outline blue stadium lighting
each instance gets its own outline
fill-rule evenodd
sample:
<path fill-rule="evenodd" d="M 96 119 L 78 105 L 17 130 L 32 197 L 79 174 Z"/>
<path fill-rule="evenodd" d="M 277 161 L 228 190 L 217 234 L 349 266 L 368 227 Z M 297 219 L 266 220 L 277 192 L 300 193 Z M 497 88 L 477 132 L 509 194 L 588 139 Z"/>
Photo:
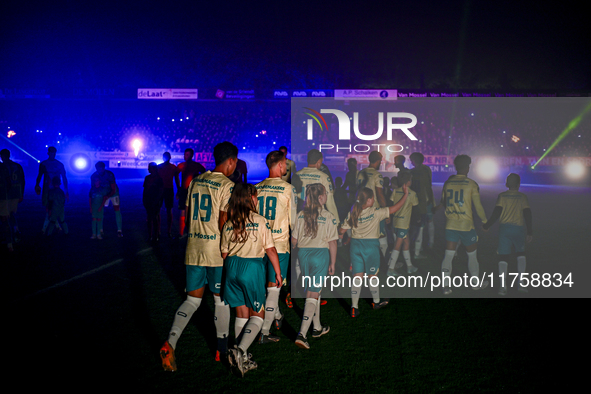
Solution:
<path fill-rule="evenodd" d="M 82 170 L 86 168 L 87 166 L 87 161 L 83 158 L 77 158 L 74 164 L 77 169 Z"/>
<path fill-rule="evenodd" d="M 81 174 L 86 172 L 90 170 L 91 165 L 91 161 L 89 156 L 84 153 L 78 153 L 71 156 L 70 161 L 70 166 L 73 170 L 73 171 Z"/>
<path fill-rule="evenodd" d="M 39 163 L 40 163 L 40 161 L 28 152 L 12 141 L 11 140 L 10 138 L 5 137 L 5 136 L 0 134 L 0 138 L 1 137 L 14 146 L 28 156 Z"/>
<path fill-rule="evenodd" d="M 157 117 L 157 120 L 160 120 L 160 117 Z"/>

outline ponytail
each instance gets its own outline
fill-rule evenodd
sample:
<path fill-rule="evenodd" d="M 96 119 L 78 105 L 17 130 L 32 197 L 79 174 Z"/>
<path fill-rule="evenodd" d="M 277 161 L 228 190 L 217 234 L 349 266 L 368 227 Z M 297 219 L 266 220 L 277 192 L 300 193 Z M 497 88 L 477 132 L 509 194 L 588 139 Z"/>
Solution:
<path fill-rule="evenodd" d="M 364 187 L 358 190 L 357 198 L 353 205 L 351 210 L 350 215 L 348 222 L 349 226 L 353 227 L 357 227 L 358 221 L 359 216 L 363 210 L 363 208 L 367 202 L 367 200 L 374 197 L 374 194 L 372 190 L 366 187 Z"/>

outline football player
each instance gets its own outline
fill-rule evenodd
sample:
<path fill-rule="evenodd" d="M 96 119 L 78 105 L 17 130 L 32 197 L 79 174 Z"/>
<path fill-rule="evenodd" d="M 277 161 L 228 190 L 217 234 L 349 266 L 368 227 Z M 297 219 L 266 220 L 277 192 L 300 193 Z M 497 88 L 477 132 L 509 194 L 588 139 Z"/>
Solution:
<path fill-rule="evenodd" d="M 177 370 L 174 353 L 178 339 L 194 313 L 200 307 L 207 286 L 213 294 L 215 306 L 215 324 L 218 341 L 216 360 L 220 360 L 222 354 L 227 353 L 230 313 L 229 307 L 220 297 L 223 263 L 220 247 L 221 230 L 227 219 L 226 209 L 234 184 L 228 178 L 235 170 L 238 152 L 238 148 L 229 142 L 222 142 L 214 147 L 213 157 L 216 165 L 213 172 L 208 171 L 193 179 L 189 187 L 186 201 L 188 236 L 185 259 L 187 276 L 186 283 L 187 298 L 176 312 L 168 338 L 160 351 L 164 370 L 173 371 Z"/>
<path fill-rule="evenodd" d="M 282 176 L 286 171 L 287 166 L 285 154 L 280 151 L 271 151 L 266 158 L 266 164 L 269 170 L 269 177 L 257 184 L 258 213 L 266 218 L 271 228 L 276 250 L 278 254 L 282 277 L 286 278 L 288 273 L 290 258 L 290 231 L 293 227 L 297 214 L 297 205 L 294 188 L 286 181 L 282 180 Z M 278 336 L 270 334 L 270 328 L 275 320 L 276 329 L 280 329 L 283 318 L 278 306 L 280 289 L 275 284 L 275 274 L 269 259 L 265 257 L 268 276 L 266 309 L 265 318 L 260 337 L 260 343 L 275 342 L 279 340 Z M 285 279 L 283 285 L 286 285 Z"/>
<path fill-rule="evenodd" d="M 435 211 L 443 205 L 445 209 L 446 223 L 446 228 L 445 232 L 446 244 L 445 256 L 442 262 L 442 272 L 444 279 L 443 294 L 448 296 L 452 291 L 451 286 L 445 286 L 451 281 L 452 263 L 458 242 L 464 244 L 468 257 L 468 269 L 471 276 L 479 277 L 479 264 L 477 258 L 477 248 L 478 236 L 475 230 L 472 209 L 475 209 L 483 224 L 487 222 L 485 211 L 481 204 L 478 184 L 467 176 L 470 169 L 471 159 L 467 154 L 457 155 L 453 162 L 458 175 L 451 175 L 444 184 L 440 204 L 433 210 Z M 489 281 L 484 281 L 477 286 L 473 286 L 473 291 L 488 287 Z"/>
<path fill-rule="evenodd" d="M 373 151 L 368 155 L 369 162 L 369 166 L 359 172 L 357 176 L 357 191 L 364 187 L 371 189 L 375 198 L 373 199 L 375 208 L 386 207 L 387 205 L 386 199 L 384 195 L 383 188 L 384 184 L 382 175 L 378 171 L 382 161 L 382 154 L 377 151 Z M 380 222 L 380 235 L 379 239 L 380 249 L 384 257 L 386 257 L 388 246 L 387 234 L 386 230 L 386 226 L 390 221 L 388 218 Z"/>
<path fill-rule="evenodd" d="M 518 290 L 522 292 L 527 292 L 526 288 L 521 286 L 521 278 L 526 269 L 525 244 L 532 241 L 532 215 L 527 196 L 523 193 L 519 192 L 520 184 L 520 175 L 511 172 L 506 179 L 506 185 L 509 190 L 499 194 L 493 212 L 488 220 L 483 226 L 484 231 L 488 231 L 495 222 L 500 219 L 499 234 L 499 240 L 497 252 L 499 259 L 499 274 L 504 276 L 505 279 L 499 289 L 499 295 L 507 295 L 507 279 L 508 263 L 513 245 L 517 259 L 517 268 L 519 276 L 518 281 Z"/>

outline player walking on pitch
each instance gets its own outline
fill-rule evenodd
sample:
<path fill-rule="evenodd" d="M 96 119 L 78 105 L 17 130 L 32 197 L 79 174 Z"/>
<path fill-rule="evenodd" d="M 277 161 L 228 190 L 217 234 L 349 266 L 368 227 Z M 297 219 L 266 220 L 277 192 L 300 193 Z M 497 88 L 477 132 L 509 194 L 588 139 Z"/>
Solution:
<path fill-rule="evenodd" d="M 275 287 L 280 289 L 283 279 L 280 273 L 279 261 L 269 224 L 264 217 L 256 213 L 258 201 L 256 187 L 250 184 L 237 183 L 232 193 L 227 211 L 227 220 L 222 230 L 221 251 L 225 266 L 224 301 L 236 310 L 235 333 L 237 340 L 237 347 L 228 351 L 228 360 L 234 373 L 238 376 L 243 377 L 245 373 L 257 367 L 256 363 L 251 359 L 248 349 L 259 333 L 264 321 L 266 296 L 264 281 L 267 276 L 265 263 L 262 257 L 267 256 L 273 271 Z"/>
<path fill-rule="evenodd" d="M 186 283 L 187 298 L 176 312 L 168 338 L 160 351 L 164 370 L 173 371 L 177 370 L 174 353 L 178 340 L 192 316 L 201 304 L 207 285 L 214 297 L 215 307 L 215 323 L 218 345 L 215 360 L 219 360 L 222 354 L 227 352 L 227 344 L 229 331 L 230 311 L 229 307 L 220 297 L 223 263 L 220 247 L 221 230 L 227 219 L 226 209 L 234 184 L 228 178 L 235 170 L 238 152 L 238 148 L 229 142 L 222 142 L 214 147 L 213 155 L 216 165 L 213 172 L 208 171 L 193 179 L 189 187 L 186 201 L 188 236 L 185 260 L 187 274 Z"/>
<path fill-rule="evenodd" d="M 382 161 L 382 154 L 377 151 L 373 151 L 368 155 L 369 162 L 369 166 L 360 171 L 357 176 L 357 190 L 367 187 L 371 190 L 374 196 L 373 203 L 375 208 L 386 207 L 387 203 L 383 191 L 383 176 L 378 171 Z M 378 240 L 382 254 L 385 258 L 387 252 L 388 246 L 386 229 L 386 225 L 390 223 L 388 216 L 387 218 L 380 222 L 379 226 L 380 234 Z"/>
<path fill-rule="evenodd" d="M 496 205 L 491 216 L 483 226 L 484 231 L 488 231 L 495 222 L 500 219 L 499 234 L 499 240 L 497 252 L 499 260 L 498 266 L 499 272 L 504 278 L 499 289 L 499 295 L 507 295 L 507 283 L 508 263 L 512 250 L 512 245 L 515 249 L 515 254 L 517 258 L 518 282 L 518 291 L 527 292 L 526 288 L 521 286 L 521 279 L 526 269 L 525 244 L 532 241 L 532 215 L 527 196 L 523 193 L 519 192 L 520 184 L 520 175 L 511 172 L 506 179 L 506 185 L 509 190 L 499 194 L 497 200 Z"/>
<path fill-rule="evenodd" d="M 271 151 L 266 158 L 266 164 L 269 170 L 269 177 L 256 185 L 258 195 L 257 199 L 258 213 L 266 218 L 271 228 L 273 238 L 278 255 L 281 271 L 281 275 L 284 279 L 284 286 L 289 268 L 290 256 L 290 231 L 294 226 L 297 213 L 297 205 L 294 188 L 286 181 L 282 180 L 282 176 L 286 171 L 287 166 L 285 154 L 280 151 Z M 275 284 L 275 274 L 269 259 L 265 257 L 267 269 L 267 298 L 265 316 L 259 343 L 275 342 L 279 340 L 278 336 L 270 334 L 270 328 L 274 321 L 276 328 L 280 329 L 284 317 L 279 310 L 279 297 L 280 289 Z"/>
<path fill-rule="evenodd" d="M 25 186 L 25 177 L 23 169 L 21 165 L 11 160 L 10 159 L 10 152 L 7 148 L 0 151 L 0 157 L 8 170 L 11 183 L 7 197 L 10 229 L 12 233 L 12 241 L 17 242 L 21 239 L 16 216 L 18 205 L 23 201 Z"/>
<path fill-rule="evenodd" d="M 434 209 L 434 213 L 442 204 L 445 208 L 446 222 L 446 229 L 445 233 L 446 243 L 445 255 L 442 263 L 443 285 L 443 294 L 447 295 L 452 292 L 451 283 L 452 262 L 455 254 L 457 245 L 460 240 L 465 247 L 468 257 L 468 270 L 472 277 L 479 277 L 479 264 L 477 258 L 477 248 L 478 236 L 475 229 L 472 211 L 473 206 L 484 225 L 487 221 L 485 211 L 481 204 L 478 184 L 467 176 L 470 170 L 471 158 L 463 154 L 455 157 L 454 164 L 457 174 L 450 176 L 443 186 L 441 203 Z M 472 286 L 474 291 L 488 287 L 489 281 L 483 281 L 477 286 Z"/>
<path fill-rule="evenodd" d="M 380 223 L 402 207 L 407 200 L 408 192 L 406 185 L 403 186 L 404 195 L 395 205 L 388 207 L 376 208 L 374 204 L 374 195 L 372 190 L 366 187 L 358 190 L 357 199 L 347 217 L 342 224 L 339 232 L 341 236 L 349 229 L 353 230 L 350 249 L 350 257 L 353 277 L 351 289 L 352 304 L 350 313 L 351 317 L 357 317 L 359 313 L 359 301 L 363 280 L 356 281 L 355 277 L 362 278 L 364 274 L 369 275 L 370 289 L 373 300 L 373 309 L 379 309 L 387 305 L 389 301 L 380 299 L 379 284 L 373 283 L 371 278 L 378 275 L 380 263 L 380 245 L 378 240 L 381 234 Z"/>
<path fill-rule="evenodd" d="M 388 276 L 397 276 L 398 274 L 395 269 L 396 264 L 401 250 L 406 264 L 408 274 L 413 273 L 418 270 L 412 263 L 410 253 L 409 231 L 412 209 L 419 204 L 418 198 L 415 192 L 410 189 L 412 174 L 408 171 L 404 171 L 399 173 L 396 179 L 399 187 L 394 190 L 391 196 L 391 202 L 396 203 L 405 196 L 404 187 L 405 185 L 408 191 L 408 196 L 404 205 L 393 216 L 393 221 L 392 225 L 394 234 L 396 235 L 394 247 L 389 262 Z"/>
<path fill-rule="evenodd" d="M 115 176 L 112 171 L 106 170 L 105 162 L 100 161 L 95 164 L 96 172 L 91 175 L 91 186 L 95 184 L 95 180 L 99 180 L 101 188 L 103 188 L 104 201 L 103 202 L 105 208 L 107 208 L 111 202 L 114 208 L 117 228 L 117 233 L 118 237 L 122 237 L 122 217 L 120 209 L 120 199 L 119 188 L 116 183 Z M 103 233 L 104 221 L 103 219 L 100 226 L 100 236 Z"/>
<path fill-rule="evenodd" d="M 174 177 L 177 187 L 177 192 L 178 208 L 180 212 L 179 217 L 179 237 L 183 237 L 186 225 L 186 200 L 188 192 L 188 188 L 194 177 L 206 172 L 206 169 L 199 163 L 193 160 L 194 150 L 188 147 L 184 152 L 184 159 L 185 161 L 177 165 L 177 170 L 181 175 L 180 184 L 178 176 Z"/>
<path fill-rule="evenodd" d="M 40 163 L 39 168 L 38 175 L 36 179 L 35 190 L 37 195 L 42 195 L 42 203 L 46 210 L 46 217 L 41 231 L 44 234 L 49 224 L 49 216 L 47 207 L 48 203 L 48 191 L 53 188 L 52 182 L 54 177 L 57 176 L 61 177 L 61 183 L 65 190 L 66 199 L 69 199 L 68 184 L 64 165 L 59 161 L 55 159 L 57 153 L 57 149 L 51 145 L 48 149 L 48 158 Z M 43 181 L 42 188 L 40 185 L 41 181 Z"/>
<path fill-rule="evenodd" d="M 333 214 L 323 208 L 327 198 L 326 188 L 320 183 L 307 185 L 304 210 L 298 214 L 297 222 L 292 235 L 292 248 L 298 247 L 298 258 L 300 262 L 306 293 L 306 298 L 301 326 L 295 343 L 299 348 L 310 349 L 307 339 L 307 333 L 311 324 L 315 325 L 312 336 L 318 338 L 330 331 L 330 327 L 322 325 L 320 321 L 321 291 L 325 276 L 334 274 L 336 260 L 338 235 L 336 219 Z"/>

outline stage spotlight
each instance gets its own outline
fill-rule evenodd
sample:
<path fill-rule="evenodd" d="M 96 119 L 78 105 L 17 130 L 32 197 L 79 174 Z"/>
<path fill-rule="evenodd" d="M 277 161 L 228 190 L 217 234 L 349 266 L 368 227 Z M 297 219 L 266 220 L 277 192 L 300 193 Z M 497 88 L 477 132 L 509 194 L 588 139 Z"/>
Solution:
<path fill-rule="evenodd" d="M 82 170 L 86 168 L 88 164 L 85 158 L 79 157 L 81 158 L 76 159 L 74 163 L 75 167 L 80 170 Z"/>
<path fill-rule="evenodd" d="M 137 157 L 140 149 L 142 145 L 142 144 L 141 140 L 138 139 L 134 139 L 132 143 L 132 147 L 134 151 L 135 157 Z"/>
<path fill-rule="evenodd" d="M 573 180 L 581 179 L 585 174 L 586 170 L 584 166 L 581 162 L 577 161 L 570 161 L 565 167 L 565 172 L 568 177 Z"/>
<path fill-rule="evenodd" d="M 491 158 L 485 158 L 478 161 L 476 169 L 478 176 L 484 180 L 492 180 L 497 176 L 499 171 L 497 162 Z"/>
<path fill-rule="evenodd" d="M 78 153 L 71 156 L 70 161 L 70 166 L 75 172 L 80 173 L 85 173 L 90 169 L 91 165 L 91 161 L 88 155 L 84 153 Z"/>

